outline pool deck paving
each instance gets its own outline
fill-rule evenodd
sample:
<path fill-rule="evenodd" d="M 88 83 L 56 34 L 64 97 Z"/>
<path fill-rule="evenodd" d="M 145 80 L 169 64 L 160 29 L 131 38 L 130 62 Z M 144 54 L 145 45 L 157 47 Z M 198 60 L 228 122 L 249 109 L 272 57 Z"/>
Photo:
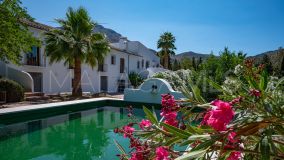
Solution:
<path fill-rule="evenodd" d="M 92 102 L 107 100 L 124 100 L 120 97 L 101 97 L 99 98 L 94 98 L 78 100 L 67 101 L 52 103 L 39 104 L 33 105 L 28 105 L 15 107 L 5 108 L 0 109 L 0 116 L 4 114 L 12 113 L 17 112 L 21 112 L 29 110 L 34 110 L 46 108 L 50 108 L 57 107 L 74 104 L 78 104 Z"/>

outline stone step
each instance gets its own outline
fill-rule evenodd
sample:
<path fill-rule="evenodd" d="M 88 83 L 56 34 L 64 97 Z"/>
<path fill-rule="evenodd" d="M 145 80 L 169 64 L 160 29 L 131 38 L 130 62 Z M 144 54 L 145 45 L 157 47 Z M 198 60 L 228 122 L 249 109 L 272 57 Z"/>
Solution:
<path fill-rule="evenodd" d="M 50 98 L 47 96 L 28 96 L 30 97 L 26 97 L 25 100 L 28 101 L 38 101 L 43 100 L 47 100 Z"/>
<path fill-rule="evenodd" d="M 24 94 L 27 99 L 27 97 L 40 96 L 44 96 L 45 94 L 41 92 L 25 92 Z"/>

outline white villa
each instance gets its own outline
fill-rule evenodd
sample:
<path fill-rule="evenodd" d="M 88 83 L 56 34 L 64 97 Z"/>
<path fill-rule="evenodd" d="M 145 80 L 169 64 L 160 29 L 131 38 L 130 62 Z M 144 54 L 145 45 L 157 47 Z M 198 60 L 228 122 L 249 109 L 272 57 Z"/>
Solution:
<path fill-rule="evenodd" d="M 128 76 L 129 72 L 136 72 L 138 73 L 143 72 L 150 67 L 160 67 L 160 60 L 155 51 L 148 48 L 138 41 L 129 41 L 126 37 L 121 37 L 118 43 L 110 43 L 111 50 L 109 54 L 105 57 L 104 64 L 98 66 L 93 69 L 86 65 L 82 65 L 82 88 L 83 92 L 97 93 L 100 92 L 123 92 L 124 88 L 130 87 Z M 25 87 L 26 91 L 33 92 L 41 92 L 49 94 L 53 94 L 72 91 L 72 86 L 73 70 L 63 64 L 63 62 L 50 64 L 49 59 L 45 54 L 45 50 L 44 33 L 52 27 L 35 22 L 27 22 L 31 32 L 42 41 L 42 47 L 33 47 L 31 53 L 25 54 L 23 52 L 22 65 L 18 66 L 11 64 L 6 64 L 0 61 L 0 75 L 16 81 Z"/>

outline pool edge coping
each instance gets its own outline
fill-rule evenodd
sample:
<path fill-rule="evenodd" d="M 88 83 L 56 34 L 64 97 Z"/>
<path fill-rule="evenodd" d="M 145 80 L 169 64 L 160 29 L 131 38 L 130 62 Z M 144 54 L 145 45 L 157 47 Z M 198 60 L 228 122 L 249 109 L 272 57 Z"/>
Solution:
<path fill-rule="evenodd" d="M 29 105 L 16 107 L 0 109 L 0 116 L 2 115 L 14 113 L 29 111 L 36 110 L 52 108 L 62 107 L 67 105 L 71 105 L 78 104 L 94 102 L 101 101 L 114 100 L 119 101 L 123 101 L 123 99 L 117 98 L 106 97 L 102 97 L 100 98 L 95 98 L 79 100 L 74 100 L 70 101 L 60 102 L 51 103 L 41 104 Z"/>

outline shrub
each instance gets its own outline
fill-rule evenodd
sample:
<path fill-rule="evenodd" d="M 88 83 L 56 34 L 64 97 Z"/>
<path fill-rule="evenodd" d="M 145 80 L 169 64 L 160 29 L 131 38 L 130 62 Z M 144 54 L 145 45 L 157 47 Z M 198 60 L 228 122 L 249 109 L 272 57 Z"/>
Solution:
<path fill-rule="evenodd" d="M 135 72 L 131 72 L 129 75 L 129 79 L 132 86 L 134 86 L 134 88 L 136 88 L 141 84 L 143 83 L 143 79 L 139 74 Z"/>
<path fill-rule="evenodd" d="M 24 96 L 24 89 L 21 85 L 16 82 L 12 80 L 2 78 L 1 80 L 0 78 L 0 91 L 5 91 L 6 93 L 6 101 L 9 102 L 18 102 L 23 100 Z"/>
<path fill-rule="evenodd" d="M 283 88 L 284 78 L 278 79 L 274 77 L 269 77 L 267 72 L 264 69 L 264 65 L 254 68 L 252 61 L 246 61 L 242 67 L 236 67 L 235 75 L 228 77 L 222 86 L 210 80 L 210 84 L 221 92 L 219 98 L 211 102 L 207 102 L 200 96 L 200 92 L 196 86 L 192 85 L 192 95 L 186 100 L 180 100 L 176 101 L 172 95 L 168 94 L 162 95 L 161 106 L 162 104 L 161 114 L 162 118 L 158 120 L 156 113 L 143 106 L 146 117 L 141 122 L 138 121 L 130 123 L 124 127 L 115 129 L 115 133 L 120 133 L 130 140 L 130 148 L 132 149 L 130 153 L 126 153 L 116 141 L 116 143 L 122 154 L 119 155 L 121 159 L 138 159 L 149 160 L 156 159 L 171 160 L 175 159 L 180 160 L 190 159 L 207 160 L 213 159 L 224 160 L 253 160 L 260 159 L 265 160 L 284 159 L 284 118 L 283 114 L 284 108 L 283 104 L 284 100 L 284 92 Z M 200 112 L 195 112 L 193 108 L 197 107 L 205 109 Z M 134 125 L 138 125 L 140 129 L 133 128 Z M 236 71 L 241 69 L 241 72 Z"/>
<path fill-rule="evenodd" d="M 153 75 L 152 77 L 155 78 L 159 78 L 167 80 L 170 84 L 174 90 L 178 91 L 182 91 L 182 88 L 180 87 L 187 86 L 188 84 L 188 80 L 191 79 L 192 73 L 192 71 L 191 70 L 187 70 L 181 69 L 182 70 L 174 71 L 169 71 L 159 72 Z"/>

